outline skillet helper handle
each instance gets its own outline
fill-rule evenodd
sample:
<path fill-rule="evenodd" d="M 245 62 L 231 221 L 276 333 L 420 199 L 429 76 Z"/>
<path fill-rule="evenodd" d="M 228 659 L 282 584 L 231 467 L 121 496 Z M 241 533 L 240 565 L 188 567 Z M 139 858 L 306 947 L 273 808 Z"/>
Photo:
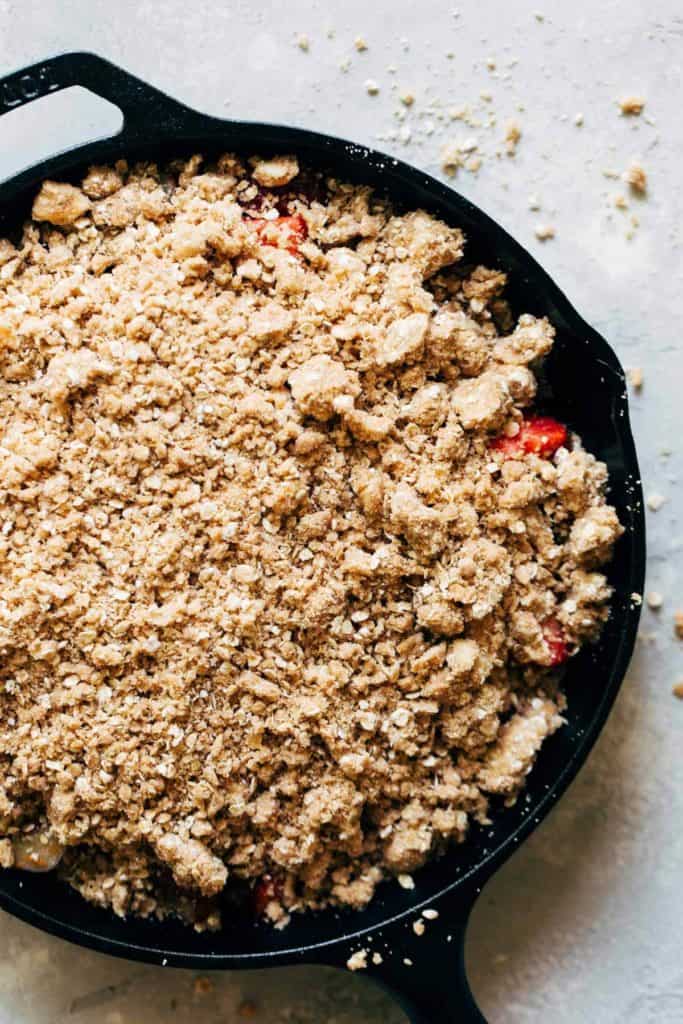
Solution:
<path fill-rule="evenodd" d="M 413 1024 L 488 1024 L 477 1006 L 469 986 L 465 968 L 464 944 L 468 919 L 477 893 L 464 896 L 448 894 L 435 901 L 434 909 L 439 911 L 435 919 L 432 912 L 417 912 L 406 921 L 390 925 L 367 949 L 367 974 L 390 992 L 405 1010 Z M 382 958 L 380 965 L 373 962 L 373 953 L 379 953 Z M 422 922 L 417 926 L 418 935 L 414 927 L 416 921 Z"/>
<path fill-rule="evenodd" d="M 127 142 L 148 136 L 159 128 L 172 129 L 183 121 L 186 128 L 189 110 L 180 103 L 105 59 L 95 54 L 86 52 L 69 52 L 41 61 L 0 78 L 0 115 L 40 98 L 73 86 L 80 86 L 119 107 L 125 121 L 118 137 Z"/>

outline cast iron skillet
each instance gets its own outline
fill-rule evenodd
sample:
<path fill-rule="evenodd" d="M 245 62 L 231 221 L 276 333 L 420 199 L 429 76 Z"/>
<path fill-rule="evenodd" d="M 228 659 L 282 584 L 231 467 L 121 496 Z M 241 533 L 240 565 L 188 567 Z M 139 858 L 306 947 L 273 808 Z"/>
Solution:
<path fill-rule="evenodd" d="M 612 500 L 626 529 L 609 572 L 615 592 L 612 614 L 598 645 L 572 659 L 567 670 L 568 724 L 545 744 L 516 807 L 496 810 L 491 827 L 474 829 L 467 842 L 417 873 L 412 892 L 386 883 L 366 911 L 296 916 L 281 933 L 230 913 L 222 933 L 204 936 L 173 922 L 163 924 L 120 919 L 88 904 L 53 876 L 0 871 L 0 906 L 44 930 L 94 949 L 135 960 L 205 970 L 317 963 L 341 967 L 355 950 L 368 949 L 368 974 L 395 993 L 416 1024 L 484 1021 L 470 993 L 464 969 L 464 936 L 469 913 L 484 883 L 552 808 L 584 762 L 607 717 L 625 673 L 633 647 L 639 614 L 629 595 L 642 592 L 645 548 L 642 497 L 636 455 L 629 425 L 624 373 L 612 349 L 578 314 L 536 261 L 496 223 L 453 190 L 402 162 L 348 142 L 296 128 L 219 120 L 188 108 L 96 55 L 70 52 L 0 79 L 0 113 L 62 88 L 79 85 L 115 104 L 125 116 L 120 134 L 55 156 L 18 174 L 0 187 L 0 234 L 15 232 L 27 213 L 37 186 L 44 178 L 76 178 L 90 163 L 110 161 L 122 156 L 154 159 L 191 152 L 297 153 L 307 165 L 332 170 L 340 178 L 372 184 L 408 208 L 423 207 L 465 230 L 468 239 L 467 256 L 504 269 L 509 275 L 508 295 L 515 311 L 547 315 L 557 328 L 557 342 L 547 362 L 547 406 L 581 435 L 587 447 L 609 465 Z M 435 908 L 439 915 L 419 938 L 411 926 L 424 908 Z M 371 964 L 372 951 L 382 954 L 381 965 Z"/>

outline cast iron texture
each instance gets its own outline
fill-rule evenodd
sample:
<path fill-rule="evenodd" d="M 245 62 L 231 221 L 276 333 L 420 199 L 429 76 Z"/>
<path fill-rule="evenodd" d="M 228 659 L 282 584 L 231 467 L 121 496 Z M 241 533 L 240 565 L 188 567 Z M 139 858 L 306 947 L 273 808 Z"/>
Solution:
<path fill-rule="evenodd" d="M 552 808 L 585 760 L 604 723 L 622 682 L 635 640 L 639 609 L 629 595 L 643 592 L 645 554 L 644 520 L 639 472 L 629 424 L 624 373 L 612 349 L 579 315 L 537 262 L 497 224 L 456 192 L 410 166 L 373 150 L 331 137 L 289 127 L 221 120 L 193 111 L 96 55 L 69 52 L 0 79 L 0 114 L 59 89 L 79 85 L 114 103 L 125 116 L 119 135 L 80 146 L 27 169 L 0 185 L 0 233 L 16 234 L 38 185 L 44 178 L 77 179 L 89 164 L 123 157 L 156 159 L 199 151 L 208 154 L 229 150 L 245 153 L 296 152 L 305 164 L 327 170 L 344 179 L 371 184 L 405 208 L 422 207 L 465 230 L 468 257 L 505 270 L 509 279 L 507 294 L 515 311 L 550 317 L 558 337 L 546 367 L 545 408 L 583 436 L 586 447 L 609 465 L 612 500 L 626 529 L 608 574 L 615 589 L 612 614 L 599 643 L 571 660 L 567 669 L 568 724 L 544 745 L 525 792 L 513 809 L 498 808 L 491 827 L 473 829 L 467 842 L 416 874 L 412 892 L 386 883 L 366 911 L 296 916 L 282 932 L 229 915 L 221 933 L 203 936 L 179 924 L 122 920 L 87 903 L 53 876 L 0 871 L 0 906 L 46 931 L 88 947 L 135 960 L 204 970 L 314 963 L 343 967 L 352 951 L 368 949 L 368 974 L 392 990 L 417 1024 L 484 1021 L 469 991 L 464 966 L 464 939 L 468 915 L 483 884 Z M 421 939 L 413 933 L 412 923 L 427 906 L 439 911 Z M 381 953 L 382 964 L 371 964 L 372 951 Z"/>

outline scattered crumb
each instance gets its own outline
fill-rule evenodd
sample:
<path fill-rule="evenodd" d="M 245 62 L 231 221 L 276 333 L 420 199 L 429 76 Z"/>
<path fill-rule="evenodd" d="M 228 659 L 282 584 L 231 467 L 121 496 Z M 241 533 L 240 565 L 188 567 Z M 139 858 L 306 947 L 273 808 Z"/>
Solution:
<path fill-rule="evenodd" d="M 574 115 L 574 124 L 577 126 L 583 126 L 584 122 L 584 117 L 583 113 L 579 112 Z"/>
<path fill-rule="evenodd" d="M 432 921 L 438 919 L 440 913 L 436 910 L 430 908 L 423 911 L 423 917 L 428 920 Z"/>
<path fill-rule="evenodd" d="M 374 952 L 372 955 L 372 963 L 375 965 L 379 965 L 383 963 L 383 959 L 382 955 L 378 952 Z"/>
<path fill-rule="evenodd" d="M 623 98 L 619 101 L 620 111 L 622 115 L 630 115 L 639 116 L 641 113 L 645 105 L 645 99 L 638 96 L 628 96 Z"/>
<path fill-rule="evenodd" d="M 683 679 L 673 686 L 672 691 L 673 695 L 679 699 L 683 700 Z"/>
<path fill-rule="evenodd" d="M 456 143 L 448 143 L 443 147 L 441 157 L 441 167 L 444 173 L 450 176 L 455 175 L 460 167 L 464 166 L 463 155 L 460 146 Z"/>
<path fill-rule="evenodd" d="M 474 156 L 467 159 L 464 165 L 466 170 L 470 171 L 472 173 L 476 174 L 481 167 L 482 163 L 482 158 L 478 156 Z"/>
<path fill-rule="evenodd" d="M 619 209 L 628 209 L 629 205 L 627 200 L 623 193 L 617 193 L 613 195 L 612 200 L 615 207 Z"/>
<path fill-rule="evenodd" d="M 307 52 L 310 47 L 310 42 L 309 37 L 305 34 L 299 34 L 296 39 L 296 43 L 300 50 Z"/>
<path fill-rule="evenodd" d="M 683 610 L 677 610 L 674 615 L 674 632 L 678 639 L 683 639 Z"/>
<path fill-rule="evenodd" d="M 517 121 L 513 119 L 507 123 L 505 133 L 505 146 L 507 155 L 513 157 L 515 156 L 518 144 L 521 137 L 521 129 Z"/>
<path fill-rule="evenodd" d="M 239 1004 L 237 1011 L 238 1016 L 244 1019 L 251 1019 L 255 1017 L 257 1012 L 257 1005 L 251 1000 L 246 1000 Z"/>
<path fill-rule="evenodd" d="M 540 199 L 537 195 L 533 194 L 528 197 L 528 205 L 529 209 L 533 211 L 537 211 L 541 209 L 541 203 Z"/>
<path fill-rule="evenodd" d="M 357 36 L 354 41 L 354 48 L 359 52 L 363 52 L 368 50 L 368 46 L 365 40 L 362 36 Z"/>
<path fill-rule="evenodd" d="M 423 920 L 419 919 L 413 922 L 413 930 L 416 935 L 420 937 L 425 934 L 425 925 Z"/>
<path fill-rule="evenodd" d="M 642 389 L 644 378 L 643 370 L 639 367 L 632 367 L 627 372 L 627 377 L 628 381 L 634 390 L 639 391 Z"/>
<path fill-rule="evenodd" d="M 666 501 L 666 497 L 658 493 L 652 493 L 647 498 L 646 504 L 651 511 L 656 512 L 661 508 Z"/>
<path fill-rule="evenodd" d="M 399 884 L 403 889 L 408 890 L 414 890 L 415 886 L 414 880 L 412 876 L 408 874 L 399 874 L 397 879 Z"/>
<path fill-rule="evenodd" d="M 496 62 L 494 58 L 490 57 L 486 60 L 486 65 L 488 69 L 492 71 L 496 69 Z"/>
<path fill-rule="evenodd" d="M 663 596 L 658 591 L 650 591 L 646 598 L 649 608 L 653 610 L 657 610 L 661 608 L 663 604 Z"/>
<path fill-rule="evenodd" d="M 350 58 L 346 57 L 339 61 L 339 69 L 346 74 L 351 66 L 351 62 Z"/>
<path fill-rule="evenodd" d="M 193 988 L 194 994 L 198 996 L 204 996 L 211 993 L 214 989 L 214 983 L 208 976 L 200 976 L 194 979 Z"/>
<path fill-rule="evenodd" d="M 623 180 L 629 184 L 633 191 L 639 194 L 645 194 L 647 187 L 647 176 L 645 171 L 641 164 L 634 160 L 623 174 Z"/>
<path fill-rule="evenodd" d="M 554 226 L 547 224 L 541 224 L 536 226 L 535 230 L 535 234 L 538 239 L 542 241 L 546 241 L 554 238 L 556 233 Z"/>
<path fill-rule="evenodd" d="M 411 92 L 402 92 L 399 97 L 401 102 L 407 107 L 413 106 L 415 99 L 414 94 Z"/>
<path fill-rule="evenodd" d="M 409 957 L 408 959 L 407 957 L 403 959 L 403 964 L 406 966 L 411 967 L 413 966 L 413 962 Z"/>
<path fill-rule="evenodd" d="M 543 13 L 539 11 L 535 11 L 534 14 L 535 19 L 540 22 L 543 22 L 545 17 Z"/>
<path fill-rule="evenodd" d="M 352 954 L 348 959 L 346 965 L 349 970 L 353 972 L 366 969 L 367 967 L 367 959 L 368 951 L 364 949 L 361 949 Z"/>
<path fill-rule="evenodd" d="M 380 91 L 378 83 L 372 79 L 367 79 L 364 84 L 365 89 L 369 95 L 377 95 Z"/>
<path fill-rule="evenodd" d="M 642 595 L 634 591 L 630 596 L 632 601 L 635 606 L 639 606 L 642 605 Z"/>

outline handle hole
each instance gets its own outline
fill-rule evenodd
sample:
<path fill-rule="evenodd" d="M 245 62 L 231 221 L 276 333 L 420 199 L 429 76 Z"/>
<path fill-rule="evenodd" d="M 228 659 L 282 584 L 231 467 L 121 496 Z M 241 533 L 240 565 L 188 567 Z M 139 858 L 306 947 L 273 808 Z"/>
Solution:
<path fill-rule="evenodd" d="M 62 91 L 45 96 L 31 102 L 29 106 L 16 108 L 3 115 L 0 121 L 0 181 L 5 180 L 25 168 L 65 150 L 117 134 L 123 126 L 123 115 L 118 107 L 80 86 L 72 86 Z"/>

